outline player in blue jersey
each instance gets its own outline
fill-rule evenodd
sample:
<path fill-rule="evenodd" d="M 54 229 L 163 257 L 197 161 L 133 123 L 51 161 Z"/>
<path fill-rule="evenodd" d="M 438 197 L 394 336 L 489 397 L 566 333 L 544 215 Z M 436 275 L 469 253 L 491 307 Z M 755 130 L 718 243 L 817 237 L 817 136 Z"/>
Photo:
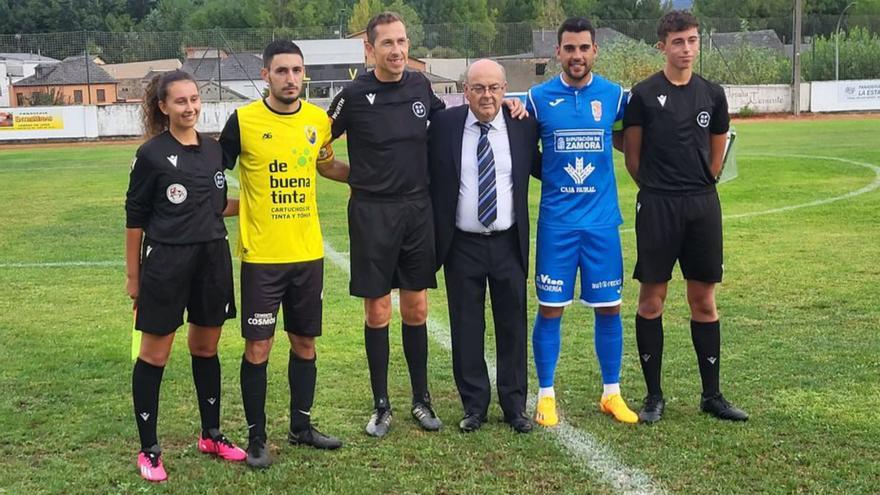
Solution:
<path fill-rule="evenodd" d="M 533 332 L 533 348 L 540 387 L 535 420 L 541 425 L 552 426 L 558 423 L 553 385 L 556 365 L 560 354 L 560 328 L 563 309 L 574 300 L 574 286 L 578 269 L 581 274 L 581 302 L 593 308 L 595 313 L 595 347 L 604 384 L 599 409 L 623 423 L 636 423 L 639 419 L 622 398 L 619 383 L 622 354 L 622 326 L 620 310 L 623 273 L 619 226 L 621 222 L 611 148 L 622 149 L 622 122 L 626 101 L 622 87 L 591 72 L 597 52 L 594 27 L 586 18 L 570 18 L 559 27 L 557 56 L 563 71 L 559 76 L 530 89 L 526 104 L 527 110 L 538 119 L 543 149 L 542 188 L 537 236 L 536 275 L 535 282 L 540 306 Z"/>

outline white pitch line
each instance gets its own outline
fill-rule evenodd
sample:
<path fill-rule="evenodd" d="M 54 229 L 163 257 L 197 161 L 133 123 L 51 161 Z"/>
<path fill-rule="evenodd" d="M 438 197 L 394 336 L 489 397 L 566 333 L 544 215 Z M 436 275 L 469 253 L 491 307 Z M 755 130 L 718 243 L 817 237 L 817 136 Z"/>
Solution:
<path fill-rule="evenodd" d="M 35 268 L 78 267 L 89 267 L 112 266 L 123 266 L 123 261 L 64 261 L 62 262 L 33 262 L 11 263 L 4 263 L 0 264 L 0 269 L 11 268 Z"/>
<path fill-rule="evenodd" d="M 595 437 L 560 420 L 559 426 L 542 430 L 554 435 L 556 441 L 586 468 L 599 475 L 601 479 L 620 493 L 631 494 L 658 494 L 667 493 L 650 476 L 637 468 L 629 467 L 619 460 L 612 450 Z M 451 340 L 449 328 L 436 317 L 428 320 L 428 330 L 432 339 L 448 351 L 451 351 Z M 325 241 L 325 257 L 350 276 L 349 260 L 333 248 L 329 243 Z M 496 371 L 490 356 L 487 362 L 488 372 L 494 388 Z M 529 401 L 528 408 L 534 408 L 536 402 L 532 396 Z M 399 302 L 396 294 L 393 299 L 396 306 Z"/>
<path fill-rule="evenodd" d="M 824 205 L 835 202 L 840 201 L 871 192 L 880 188 L 880 167 L 868 163 L 836 157 L 794 154 L 764 153 L 747 153 L 739 156 L 762 156 L 795 158 L 819 160 L 830 160 L 860 166 L 869 169 L 875 173 L 874 181 L 859 189 L 837 196 L 813 201 L 796 205 L 782 207 L 756 212 L 750 212 L 723 216 L 725 220 L 751 217 L 770 214 L 782 213 L 798 209 Z"/>
<path fill-rule="evenodd" d="M 880 186 L 880 167 L 872 164 L 842 158 L 822 156 L 793 154 L 769 153 L 748 153 L 739 155 L 740 157 L 758 156 L 782 157 L 821 160 L 831 160 L 863 167 L 875 172 L 875 180 L 864 187 L 838 196 L 816 200 L 809 202 L 754 212 L 750 212 L 728 215 L 723 215 L 723 220 L 730 220 L 782 213 L 800 209 L 824 205 L 848 199 L 877 190 Z M 619 229 L 621 233 L 636 233 L 634 228 Z"/>

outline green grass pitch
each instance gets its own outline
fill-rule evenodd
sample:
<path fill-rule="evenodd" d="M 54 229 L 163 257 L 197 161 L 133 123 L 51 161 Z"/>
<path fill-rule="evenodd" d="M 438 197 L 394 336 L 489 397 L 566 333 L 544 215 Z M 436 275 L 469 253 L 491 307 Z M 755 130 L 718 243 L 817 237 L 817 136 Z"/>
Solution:
<path fill-rule="evenodd" d="M 450 353 L 432 340 L 429 377 L 436 407 L 446 426 L 439 434 L 423 433 L 408 416 L 408 375 L 400 344 L 399 317 L 392 324 L 391 399 L 397 413 L 390 437 L 377 441 L 362 433 L 372 403 L 363 346 L 361 301 L 348 296 L 346 271 L 326 262 L 324 336 L 319 340 L 318 387 L 313 417 L 322 430 L 341 436 L 346 446 L 334 453 L 287 446 L 287 344 L 282 336 L 276 343 L 269 366 L 268 429 L 276 464 L 265 473 L 207 458 L 195 449 L 199 422 L 184 334 L 178 338 L 162 386 L 159 431 L 170 482 L 152 487 L 139 479 L 134 464 L 137 441 L 130 396 L 130 303 L 124 291 L 123 247 L 124 195 L 134 146 L 112 144 L 37 149 L 0 149 L 0 494 L 75 493 L 608 493 L 629 485 L 609 485 L 607 467 L 624 466 L 653 480 L 645 489 L 681 493 L 829 492 L 876 493 L 880 486 L 880 239 L 880 168 L 877 119 L 825 119 L 801 121 L 749 121 L 737 123 L 739 178 L 719 188 L 725 215 L 725 281 L 717 292 L 723 327 L 722 388 L 728 397 L 753 415 L 746 424 L 724 424 L 698 413 L 699 385 L 680 274 L 674 276 L 665 318 L 664 388 L 669 402 L 665 419 L 653 427 L 618 425 L 596 410 L 602 384 L 592 345 L 592 314 L 579 304 L 569 308 L 563 323 L 563 352 L 556 378 L 561 411 L 567 425 L 589 435 L 615 457 L 590 463 L 572 454 L 547 430 L 519 436 L 506 429 L 494 398 L 487 427 L 469 436 L 456 431 L 461 409 L 452 378 Z M 246 431 L 238 385 L 238 367 L 243 348 L 237 320 L 227 323 L 219 350 L 223 369 L 223 429 L 234 440 L 245 444 Z M 342 255 L 347 255 L 346 187 L 321 179 L 318 197 L 325 240 Z M 638 285 L 627 278 L 624 295 L 625 354 L 622 381 L 624 396 L 637 408 L 644 391 L 632 330 Z M 633 223 L 635 189 L 617 156 L 625 270 L 630 274 L 636 257 Z M 441 329 L 448 323 L 442 277 L 439 290 L 430 291 L 431 319 Z M 532 214 L 536 216 L 539 184 L 532 183 Z M 531 280 L 528 288 L 531 319 L 536 307 Z M 238 223 L 227 222 L 233 240 Z M 532 391 L 537 382 L 530 368 Z"/>

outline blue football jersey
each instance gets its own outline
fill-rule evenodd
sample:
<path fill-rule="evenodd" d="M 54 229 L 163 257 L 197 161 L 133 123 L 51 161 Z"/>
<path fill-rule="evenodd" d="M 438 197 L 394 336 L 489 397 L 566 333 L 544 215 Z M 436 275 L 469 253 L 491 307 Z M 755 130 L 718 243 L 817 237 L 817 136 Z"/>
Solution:
<path fill-rule="evenodd" d="M 591 82 L 583 88 L 575 88 L 565 83 L 561 75 L 531 88 L 527 95 L 526 108 L 539 122 L 543 150 L 542 187 L 539 216 L 539 224 L 550 227 L 571 228 L 595 228 L 621 225 L 622 221 L 619 206 L 613 162 L 612 130 L 621 130 L 626 101 L 622 87 L 593 73 Z"/>

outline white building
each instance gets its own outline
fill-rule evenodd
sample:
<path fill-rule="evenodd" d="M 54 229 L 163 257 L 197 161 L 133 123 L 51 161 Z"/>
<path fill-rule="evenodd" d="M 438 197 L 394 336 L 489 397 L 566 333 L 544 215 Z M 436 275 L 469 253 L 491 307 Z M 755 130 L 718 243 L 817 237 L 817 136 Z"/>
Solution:
<path fill-rule="evenodd" d="M 9 107 L 11 103 L 9 96 L 11 92 L 11 86 L 22 79 L 34 75 L 36 66 L 40 64 L 59 63 L 59 60 L 39 55 L 24 53 L 0 53 L 0 107 Z"/>

